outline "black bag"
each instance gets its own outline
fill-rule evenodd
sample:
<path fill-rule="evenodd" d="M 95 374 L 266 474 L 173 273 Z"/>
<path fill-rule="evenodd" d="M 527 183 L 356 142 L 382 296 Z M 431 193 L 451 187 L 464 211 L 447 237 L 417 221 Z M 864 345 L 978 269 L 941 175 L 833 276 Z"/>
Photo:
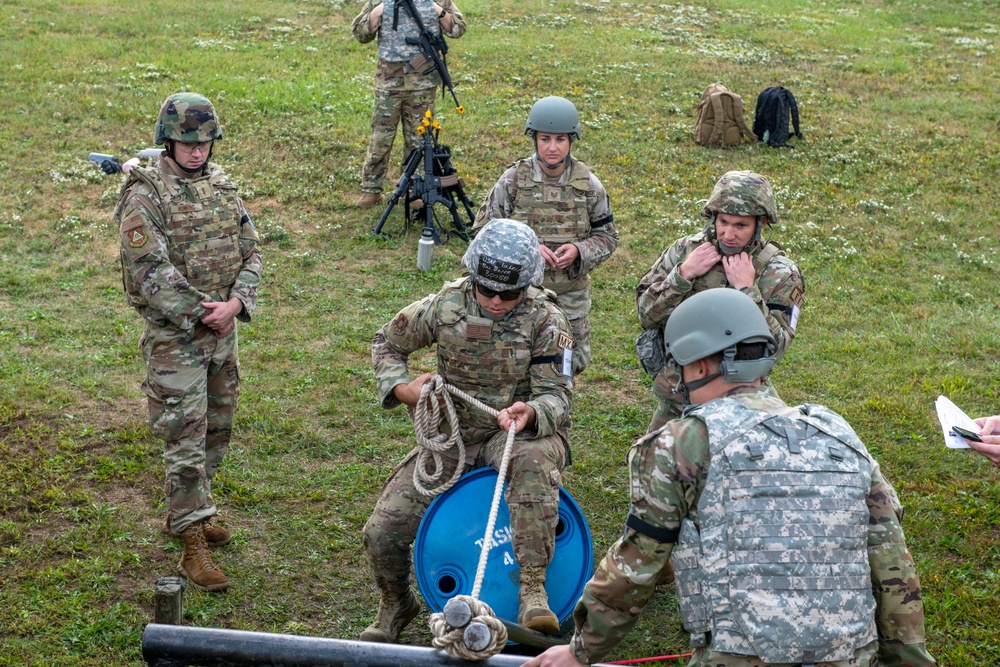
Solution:
<path fill-rule="evenodd" d="M 756 104 L 753 132 L 759 140 L 773 147 L 785 147 L 789 138 L 793 135 L 801 139 L 802 135 L 799 126 L 798 106 L 794 97 L 789 90 L 781 86 L 774 86 L 766 89 L 759 94 Z M 791 119 L 794 132 L 789 132 L 789 117 Z"/>

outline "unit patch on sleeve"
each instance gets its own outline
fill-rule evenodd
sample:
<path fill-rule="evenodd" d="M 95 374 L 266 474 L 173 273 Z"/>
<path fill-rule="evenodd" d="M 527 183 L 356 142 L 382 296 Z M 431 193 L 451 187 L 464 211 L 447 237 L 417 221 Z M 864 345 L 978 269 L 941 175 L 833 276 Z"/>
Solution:
<path fill-rule="evenodd" d="M 405 334 L 408 326 L 408 318 L 404 315 L 400 314 L 392 321 L 392 328 L 394 335 L 401 336 Z"/>
<path fill-rule="evenodd" d="M 147 242 L 148 236 L 143 233 L 141 227 L 137 227 L 127 231 L 125 233 L 129 246 L 133 248 L 140 248 Z"/>

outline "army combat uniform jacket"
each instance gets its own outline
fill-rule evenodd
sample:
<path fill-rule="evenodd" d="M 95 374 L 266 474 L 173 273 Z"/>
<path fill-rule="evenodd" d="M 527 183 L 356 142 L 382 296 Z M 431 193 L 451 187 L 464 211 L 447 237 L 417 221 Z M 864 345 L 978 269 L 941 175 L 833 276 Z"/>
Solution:
<path fill-rule="evenodd" d="M 471 280 L 464 278 L 446 284 L 440 292 L 416 302 L 405 308 L 374 337 L 372 351 L 375 375 L 382 407 L 391 408 L 399 404 L 393 393 L 393 387 L 410 382 L 407 361 L 409 353 L 437 344 L 437 372 L 449 383 L 499 410 L 522 400 L 532 407 L 536 413 L 535 435 L 539 437 L 560 434 L 564 438 L 569 425 L 570 395 L 567 377 L 561 373 L 564 348 L 571 345 L 565 317 L 544 291 L 529 286 L 522 300 L 503 321 L 493 321 L 480 315 Z M 468 444 L 484 441 L 500 430 L 494 418 L 456 399 L 455 404 L 463 429 L 463 440 Z"/>
<path fill-rule="evenodd" d="M 763 665 L 754 648 L 794 652 L 799 625 L 809 627 L 814 636 L 833 628 L 827 647 L 848 657 L 832 660 L 801 654 L 793 660 L 766 663 L 784 666 L 807 664 L 838 667 L 870 665 L 877 653 L 880 665 L 923 667 L 936 664 L 924 647 L 924 616 L 917 571 L 906 546 L 900 521 L 902 512 L 894 490 L 843 418 L 819 406 L 789 407 L 765 390 L 742 386 L 637 441 L 629 453 L 631 508 L 623 537 L 608 551 L 574 611 L 576 630 L 570 646 L 577 659 L 587 664 L 598 661 L 625 636 L 652 595 L 660 570 L 667 565 L 686 521 L 702 534 L 699 569 L 710 577 L 700 592 L 710 596 L 707 646 L 696 651 L 693 664 L 730 667 Z M 818 484 L 793 491 L 796 465 L 804 465 Z M 682 612 L 698 590 L 681 587 L 682 571 L 676 561 Z M 805 516 L 813 521 L 769 523 L 772 514 Z M 802 603 L 805 588 L 820 604 L 818 620 L 811 606 Z M 787 454 L 768 449 L 779 432 L 779 445 Z M 726 466 L 737 471 L 717 482 Z M 722 653 L 714 643 L 740 649 Z M 788 468 L 768 462 L 781 461 L 787 455 Z M 776 491 L 754 490 L 774 483 Z M 737 477 L 740 469 L 747 471 L 741 483 Z M 757 431 L 742 430 L 750 422 Z"/>
<path fill-rule="evenodd" d="M 430 75 L 419 74 L 410 64 L 410 60 L 419 54 L 419 46 L 406 43 L 406 37 L 415 38 L 420 36 L 416 23 L 404 8 L 399 8 L 397 28 L 393 29 L 396 0 L 387 0 L 383 15 L 373 30 L 369 29 L 369 17 L 373 9 L 383 3 L 378 0 L 368 0 L 363 10 L 352 22 L 352 34 L 362 45 L 378 38 L 378 64 L 375 82 L 378 89 L 402 91 L 414 91 L 432 89 L 442 84 L 436 72 Z M 438 3 L 451 19 L 451 26 L 444 33 L 448 38 L 459 39 L 466 32 L 466 24 L 462 13 L 452 0 L 442 0 Z M 415 0 L 414 4 L 420 12 L 423 25 L 435 35 L 442 30 L 431 0 Z"/>
<path fill-rule="evenodd" d="M 673 310 L 684 300 L 696 293 L 709 289 L 729 286 L 722 262 L 717 263 L 705 274 L 689 282 L 680 275 L 679 267 L 699 245 L 710 242 L 703 232 L 679 239 L 668 248 L 640 281 L 636 289 L 638 316 L 643 329 L 662 329 Z M 755 284 L 742 290 L 760 306 L 776 342 L 775 357 L 779 358 L 784 354 L 795 335 L 799 316 L 804 302 L 804 279 L 799 269 L 775 243 L 757 244 L 750 252 L 756 275 Z M 655 376 L 653 392 L 661 402 L 650 430 L 661 427 L 667 420 L 679 416 L 681 408 L 680 400 L 673 390 L 679 379 L 671 366 L 666 366 Z"/>
<path fill-rule="evenodd" d="M 209 162 L 205 175 L 192 179 L 177 177 L 161 159 L 152 169 L 134 168 L 124 186 L 114 215 L 121 232 L 121 257 L 125 290 L 128 301 L 147 321 L 155 325 L 191 330 L 209 310 L 200 305 L 202 301 L 224 301 L 236 296 L 244 305 L 239 320 L 250 322 L 256 303 L 262 265 L 257 233 L 249 219 L 232 183 L 221 167 Z"/>

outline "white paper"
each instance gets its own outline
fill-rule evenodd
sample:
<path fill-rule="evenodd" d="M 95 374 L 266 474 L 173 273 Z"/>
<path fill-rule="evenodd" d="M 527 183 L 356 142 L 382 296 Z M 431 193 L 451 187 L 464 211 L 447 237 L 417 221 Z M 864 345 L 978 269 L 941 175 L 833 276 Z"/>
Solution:
<path fill-rule="evenodd" d="M 972 431 L 978 434 L 982 430 L 976 423 L 951 401 L 943 395 L 937 398 L 935 402 L 936 411 L 943 431 L 945 443 L 948 448 L 970 448 L 964 438 L 951 432 L 952 426 L 958 426 Z"/>

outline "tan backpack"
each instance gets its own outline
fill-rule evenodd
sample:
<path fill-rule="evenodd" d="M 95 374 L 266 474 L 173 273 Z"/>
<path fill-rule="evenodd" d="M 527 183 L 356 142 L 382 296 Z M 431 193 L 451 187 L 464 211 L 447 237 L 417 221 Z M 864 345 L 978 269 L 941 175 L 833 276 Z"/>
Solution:
<path fill-rule="evenodd" d="M 740 144 L 743 136 L 757 142 L 757 137 L 750 131 L 745 122 L 742 98 L 720 83 L 713 83 L 706 88 L 697 107 L 698 112 L 695 130 L 695 143 L 706 146 L 734 146 Z"/>

